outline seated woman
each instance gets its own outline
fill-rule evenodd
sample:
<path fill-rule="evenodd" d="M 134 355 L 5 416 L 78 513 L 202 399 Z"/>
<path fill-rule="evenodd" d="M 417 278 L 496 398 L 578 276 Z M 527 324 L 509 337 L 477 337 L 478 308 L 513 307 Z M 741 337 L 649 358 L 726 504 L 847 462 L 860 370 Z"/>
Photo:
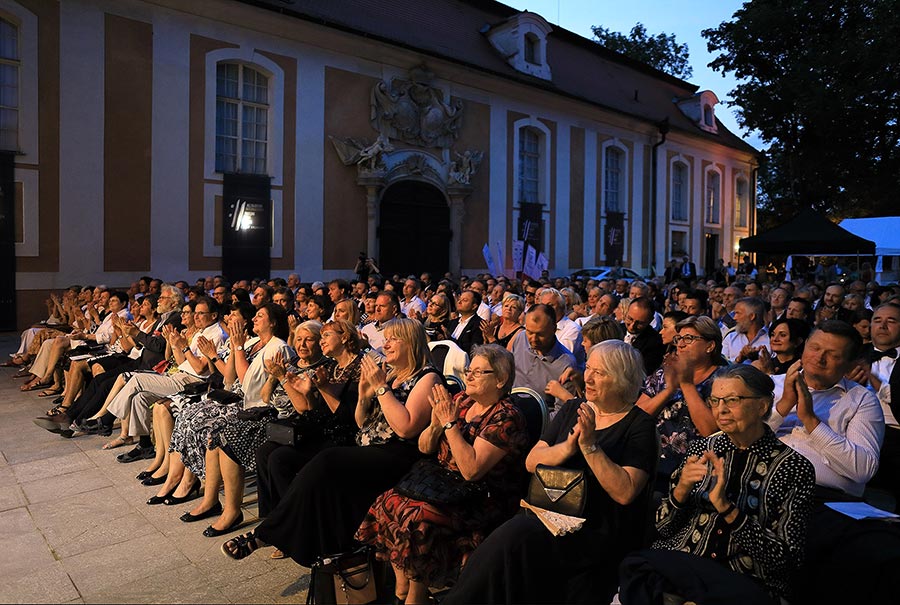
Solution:
<path fill-rule="evenodd" d="M 318 321 L 321 323 L 326 321 L 330 315 L 330 301 L 326 296 L 317 294 L 310 297 L 307 302 L 306 307 L 306 319 Z"/>
<path fill-rule="evenodd" d="M 351 299 L 344 299 L 335 304 L 333 315 L 333 321 L 342 320 L 347 321 L 356 326 L 359 322 L 360 312 L 356 302 Z"/>
<path fill-rule="evenodd" d="M 525 303 L 522 297 L 508 292 L 503 298 L 500 317 L 484 323 L 482 327 L 485 343 L 495 343 L 503 347 L 507 347 L 516 334 L 525 327 L 519 321 L 524 309 Z"/>
<path fill-rule="evenodd" d="M 790 366 L 801 358 L 804 342 L 808 338 L 810 331 L 809 324 L 799 319 L 792 319 L 782 318 L 775 321 L 769 330 L 770 348 L 762 347 L 759 352 L 759 357 L 751 362 L 753 366 L 769 375 L 785 374 Z"/>
<path fill-rule="evenodd" d="M 622 340 L 625 334 L 624 327 L 610 316 L 597 316 L 586 322 L 582 328 L 582 343 L 586 358 L 595 344 L 609 340 Z M 575 397 L 584 397 L 584 377 L 581 372 L 573 368 L 567 368 L 559 380 L 550 380 L 544 392 L 562 401 L 567 401 Z"/>
<path fill-rule="evenodd" d="M 431 342 L 450 339 L 450 331 L 447 329 L 450 322 L 450 304 L 446 295 L 438 293 L 434 293 L 429 299 L 426 308 L 426 318 L 424 324 L 425 331 L 430 343 Z"/>
<path fill-rule="evenodd" d="M 717 430 L 712 414 L 704 402 L 711 386 L 711 378 L 716 369 L 725 362 L 721 355 L 722 343 L 721 331 L 709 317 L 690 316 L 676 324 L 677 335 L 672 339 L 677 348 L 675 354 L 668 357 L 665 364 L 646 380 L 637 405 L 657 420 L 657 428 L 661 437 L 661 457 L 655 482 L 655 490 L 661 494 L 665 494 L 671 474 L 683 462 L 689 442 L 701 436 L 707 436 Z"/>
<path fill-rule="evenodd" d="M 429 423 L 432 412 L 428 399 L 433 387 L 441 382 L 441 377 L 428 361 L 428 348 L 424 330 L 418 321 L 398 317 L 385 324 L 385 359 L 391 370 L 387 373 L 368 356 L 363 357 L 355 418 L 360 429 L 356 446 L 327 448 L 314 457 L 298 474 L 278 504 L 255 531 L 226 542 L 221 550 L 234 559 L 244 558 L 262 545 L 271 544 L 302 565 L 309 568 L 318 556 L 346 550 L 354 544 L 353 536 L 376 497 L 397 483 L 420 456 L 415 442 Z"/>
<path fill-rule="evenodd" d="M 207 362 L 224 376 L 226 386 L 241 398 L 227 404 L 208 396 L 197 401 L 185 402 L 177 414 L 170 444 L 169 479 L 160 491 L 170 488 L 170 492 L 152 497 L 147 504 L 180 504 L 199 494 L 200 480 L 206 476 L 206 453 L 212 434 L 221 429 L 230 417 L 238 413 L 241 409 L 265 405 L 262 399 L 262 391 L 267 379 L 264 361 L 279 353 L 286 356 L 293 355 L 283 339 L 287 337 L 287 314 L 281 306 L 270 302 L 262 305 L 252 319 L 253 338 L 248 332 L 242 316 L 229 318 L 228 335 L 229 353 L 226 360 L 221 359 L 218 347 L 204 338 L 200 343 L 200 350 Z M 205 500 L 213 499 L 206 511 L 217 501 L 219 475 L 214 471 L 211 482 L 208 477 Z M 238 500 L 237 511 L 228 511 L 236 517 L 240 510 Z"/>
<path fill-rule="evenodd" d="M 670 488 L 657 513 L 657 529 L 660 536 L 651 549 L 632 554 L 622 563 L 620 599 L 624 605 L 662 604 L 664 591 L 698 603 L 722 603 L 754 605 L 779 604 L 779 598 L 789 594 L 791 577 L 802 561 L 815 484 L 814 467 L 807 459 L 780 441 L 764 421 L 771 415 L 774 383 L 767 375 L 748 365 L 732 365 L 716 371 L 707 403 L 721 432 L 691 442 L 687 458 L 672 477 Z"/>
<path fill-rule="evenodd" d="M 525 417 L 508 397 L 515 379 L 515 364 L 512 354 L 498 345 L 484 345 L 475 348 L 470 366 L 466 374 L 466 390 L 452 399 L 443 384 L 434 387 L 431 402 L 433 406 L 431 424 L 419 437 L 419 450 L 424 454 L 437 454 L 441 467 L 459 472 L 466 481 L 479 481 L 486 490 L 486 497 L 458 504 L 433 504 L 408 497 L 393 489 L 378 497 L 355 536 L 359 541 L 376 545 L 378 558 L 392 563 L 396 578 L 395 591 L 397 598 L 408 603 L 428 603 L 428 586 L 444 586 L 454 579 L 460 565 L 494 528 L 511 516 L 517 508 L 521 489 L 521 469 L 528 441 Z"/>
<path fill-rule="evenodd" d="M 653 419 L 635 405 L 644 377 L 643 361 L 640 352 L 620 341 L 610 340 L 594 346 L 587 360 L 585 379 L 587 400 L 573 399 L 564 404 L 526 459 L 526 468 L 533 472 L 538 464 L 585 470 L 586 492 L 583 528 L 557 538 L 530 512 L 513 517 L 488 536 L 469 558 L 457 584 L 442 602 L 449 605 L 471 603 L 608 603 L 617 589 L 617 566 L 626 553 L 641 545 L 649 523 L 650 482 L 658 459 L 658 439 Z"/>
<path fill-rule="evenodd" d="M 327 447 L 352 445 L 358 430 L 355 419 L 362 358 L 360 351 L 361 341 L 354 325 L 344 320 L 336 320 L 325 325 L 321 332 L 321 348 L 332 362 L 328 365 L 305 366 L 302 358 L 295 366 L 288 368 L 277 359 L 268 366 L 269 374 L 282 385 L 275 395 L 275 404 L 284 410 L 278 417 L 295 417 L 302 428 L 302 438 L 299 443 L 288 445 L 265 440 L 254 452 L 258 479 L 258 508 L 260 517 L 266 517 L 281 499 L 298 473 L 318 452 Z"/>

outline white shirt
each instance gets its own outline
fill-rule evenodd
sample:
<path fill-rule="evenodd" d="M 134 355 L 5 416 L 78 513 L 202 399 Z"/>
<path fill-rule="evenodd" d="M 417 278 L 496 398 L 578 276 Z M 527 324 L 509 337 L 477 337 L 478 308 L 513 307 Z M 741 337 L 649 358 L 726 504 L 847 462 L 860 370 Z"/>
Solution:
<path fill-rule="evenodd" d="M 460 317 L 458 324 L 451 335 L 451 337 L 454 341 L 458 340 L 458 339 L 470 320 L 477 315 L 470 315 L 469 317 L 465 318 Z"/>
<path fill-rule="evenodd" d="M 480 318 L 486 321 L 490 321 L 491 317 L 491 309 L 483 300 L 480 304 L 478 309 L 476 313 Z"/>
<path fill-rule="evenodd" d="M 427 306 L 425 302 L 417 296 L 415 296 L 408 301 L 404 299 L 400 303 L 401 312 L 408 317 L 410 316 L 410 311 L 414 309 L 421 315 L 424 315 Z"/>
<path fill-rule="evenodd" d="M 365 325 L 360 331 L 366 336 L 372 349 L 373 349 L 381 353 L 385 340 L 384 331 L 384 325 L 376 321 Z"/>
<path fill-rule="evenodd" d="M 280 350 L 286 363 L 296 355 L 285 341 L 276 337 L 272 337 L 261 350 L 253 357 L 243 378 L 240 382 L 244 396 L 244 408 L 266 405 L 262 400 L 262 389 L 268 378 L 265 368 L 264 361 L 272 359 Z M 254 336 L 244 344 L 245 353 L 258 343 L 260 339 Z"/>
<path fill-rule="evenodd" d="M 861 496 L 867 483 L 877 471 L 885 427 L 881 406 L 872 392 L 856 383 L 843 378 L 830 389 L 812 390 L 813 411 L 821 423 L 809 434 L 793 409 L 785 418 L 781 416 L 775 406 L 767 423 L 781 440 L 811 461 L 815 468 L 817 485 L 841 490 L 855 496 Z M 785 375 L 775 375 L 775 402 L 780 401 L 783 392 Z"/>
<path fill-rule="evenodd" d="M 203 336 L 212 342 L 215 346 L 217 351 L 221 349 L 228 337 L 218 322 L 214 323 L 194 335 L 189 346 L 193 355 L 199 358 L 206 359 L 199 350 L 198 341 L 200 336 Z M 190 362 L 187 358 L 178 366 L 178 370 L 199 378 L 203 378 L 209 374 L 208 364 L 204 363 L 204 370 L 199 375 L 192 367 Z"/>
<path fill-rule="evenodd" d="M 747 334 L 735 330 L 726 335 L 723 340 L 722 354 L 728 361 L 733 363 L 736 359 L 743 347 L 749 344 L 754 347 L 759 347 L 764 346 L 768 348 L 770 347 L 768 332 L 764 325 L 759 331 L 753 341 L 749 341 Z"/>
<path fill-rule="evenodd" d="M 871 364 L 871 373 L 881 382 L 882 386 L 876 393 L 882 408 L 886 424 L 897 426 L 898 422 L 893 413 L 890 407 L 891 397 L 889 381 L 892 372 L 897 359 L 888 357 L 883 358 Z"/>

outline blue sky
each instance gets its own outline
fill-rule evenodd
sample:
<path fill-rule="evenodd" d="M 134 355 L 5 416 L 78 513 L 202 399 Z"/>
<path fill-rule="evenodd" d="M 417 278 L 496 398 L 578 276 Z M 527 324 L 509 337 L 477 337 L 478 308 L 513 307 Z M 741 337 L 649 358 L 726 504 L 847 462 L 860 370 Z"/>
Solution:
<path fill-rule="evenodd" d="M 649 36 L 660 33 L 675 34 L 677 42 L 688 44 L 693 76 L 688 80 L 702 89 L 709 89 L 716 93 L 722 103 L 716 109 L 716 114 L 729 130 L 741 136 L 757 149 L 763 146 L 758 138 L 741 130 L 738 126 L 732 110 L 726 104 L 730 99 L 728 93 L 737 83 L 730 74 L 725 77 L 706 66 L 715 56 L 707 52 L 705 40 L 700 33 L 703 29 L 715 27 L 723 21 L 729 20 L 734 12 L 743 4 L 743 0 L 681 0 L 677 2 L 662 0 L 628 0 L 624 2 L 608 0 L 501 0 L 518 9 L 538 13 L 548 21 L 590 39 L 592 38 L 591 25 L 598 25 L 627 35 L 637 22 L 644 23 Z"/>

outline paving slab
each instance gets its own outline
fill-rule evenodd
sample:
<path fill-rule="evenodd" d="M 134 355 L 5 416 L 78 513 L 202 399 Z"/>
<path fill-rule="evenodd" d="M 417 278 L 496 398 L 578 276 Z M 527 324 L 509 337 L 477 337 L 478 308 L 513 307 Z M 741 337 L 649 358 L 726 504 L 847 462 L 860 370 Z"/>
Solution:
<path fill-rule="evenodd" d="M 38 480 L 22 483 L 21 487 L 31 504 L 36 504 L 47 501 L 57 501 L 70 496 L 113 486 L 112 481 L 96 467 L 91 467 L 84 470 L 58 476 L 51 481 Z"/>
<path fill-rule="evenodd" d="M 14 484 L 0 488 L 0 512 L 25 506 L 27 502 L 21 486 Z"/>
<path fill-rule="evenodd" d="M 33 569 L 22 574 L 5 576 L 3 581 L 0 585 L 0 602 L 9 603 L 54 603 L 83 602 L 71 579 L 63 568 L 60 561 L 53 562 Z"/>

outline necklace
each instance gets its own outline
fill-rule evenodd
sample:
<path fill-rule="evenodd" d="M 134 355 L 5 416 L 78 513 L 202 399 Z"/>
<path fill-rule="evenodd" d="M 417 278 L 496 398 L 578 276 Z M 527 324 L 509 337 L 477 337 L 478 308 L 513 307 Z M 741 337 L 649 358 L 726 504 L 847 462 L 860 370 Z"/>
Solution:
<path fill-rule="evenodd" d="M 627 404 L 618 410 L 611 412 L 605 412 L 601 411 L 595 407 L 597 416 L 610 416 L 619 414 L 631 408 L 635 404 Z"/>

